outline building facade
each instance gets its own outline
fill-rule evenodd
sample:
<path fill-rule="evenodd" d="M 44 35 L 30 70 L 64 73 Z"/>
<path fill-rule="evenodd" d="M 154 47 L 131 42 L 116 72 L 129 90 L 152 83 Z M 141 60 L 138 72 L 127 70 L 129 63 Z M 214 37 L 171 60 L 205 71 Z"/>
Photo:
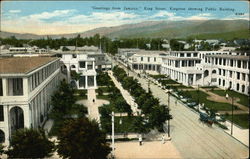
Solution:
<path fill-rule="evenodd" d="M 152 51 L 140 50 L 128 58 L 128 66 L 134 70 L 139 73 L 142 72 L 153 74 L 158 74 L 161 72 L 161 68 L 162 60 L 164 57 L 168 56 L 167 52 L 161 51 Z"/>
<path fill-rule="evenodd" d="M 61 64 L 62 62 L 62 71 L 65 76 L 65 77 L 70 84 L 78 89 L 95 89 L 97 88 L 96 77 L 97 74 L 95 68 L 95 59 L 93 58 L 89 58 L 87 54 L 83 53 L 77 53 L 73 52 L 73 53 L 68 52 L 66 53 L 62 53 Z M 76 80 L 77 79 L 72 79 L 72 72 L 76 72 L 76 73 L 80 74 L 80 78 Z"/>
<path fill-rule="evenodd" d="M 50 100 L 52 95 L 57 88 L 60 81 L 60 62 L 58 58 L 52 57 L 12 57 L 10 58 L 4 58 L 0 59 L 0 142 L 8 145 L 11 135 L 18 129 L 26 127 L 27 128 L 36 128 L 41 127 L 46 120 L 48 113 L 50 109 Z"/>
<path fill-rule="evenodd" d="M 217 86 L 223 89 L 230 89 L 244 94 L 249 95 L 249 62 L 250 56 L 249 52 L 239 52 L 230 50 L 208 51 L 160 51 L 132 50 L 133 54 L 129 57 L 128 56 L 128 61 L 124 60 L 123 62 L 127 62 L 128 66 L 138 73 L 163 74 L 174 80 L 187 86 Z M 123 55 L 126 60 L 126 53 L 120 52 L 119 58 Z"/>

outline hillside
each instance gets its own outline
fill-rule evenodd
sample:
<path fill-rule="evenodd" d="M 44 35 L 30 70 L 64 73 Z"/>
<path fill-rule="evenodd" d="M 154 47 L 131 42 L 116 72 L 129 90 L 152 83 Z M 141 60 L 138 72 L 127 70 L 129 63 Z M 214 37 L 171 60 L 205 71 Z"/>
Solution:
<path fill-rule="evenodd" d="M 198 35 L 204 38 L 217 38 L 215 37 L 221 38 L 226 37 L 226 39 L 239 38 L 247 38 L 247 35 L 245 34 L 249 28 L 248 21 L 244 20 L 204 20 L 200 21 L 146 21 L 141 23 L 131 24 L 122 25 L 113 27 L 103 27 L 90 30 L 85 32 L 79 33 L 70 34 L 50 35 L 49 36 L 53 38 L 58 38 L 62 37 L 71 38 L 76 36 L 79 34 L 83 37 L 93 36 L 98 33 L 102 36 L 106 36 L 112 38 L 138 38 L 142 37 L 149 38 L 184 38 L 192 36 Z M 0 35 L 3 39 L 4 38 L 12 36 L 16 36 L 16 38 L 29 39 L 34 39 L 43 38 L 47 37 L 47 35 L 23 34 L 11 33 L 5 32 L 1 32 Z"/>

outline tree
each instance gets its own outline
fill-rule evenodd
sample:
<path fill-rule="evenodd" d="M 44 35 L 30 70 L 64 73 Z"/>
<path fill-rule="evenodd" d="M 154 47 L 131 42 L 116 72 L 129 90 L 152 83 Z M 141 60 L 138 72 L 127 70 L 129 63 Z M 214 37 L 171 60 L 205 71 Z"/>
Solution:
<path fill-rule="evenodd" d="M 1 143 L 0 145 L 0 154 L 1 156 L 4 152 L 4 147 Z"/>
<path fill-rule="evenodd" d="M 99 130 L 99 128 L 98 123 L 94 121 L 90 121 L 86 118 L 80 118 L 78 119 L 72 119 L 67 121 L 61 131 L 58 137 L 59 141 L 58 146 L 57 145 L 59 155 L 65 157 L 63 158 L 78 159 L 100 159 L 107 158 L 107 155 L 110 153 L 111 149 L 106 141 L 106 134 Z"/>
<path fill-rule="evenodd" d="M 77 73 L 77 72 L 73 70 L 69 73 L 71 74 L 71 78 L 74 80 L 78 81 L 80 79 L 81 75 L 81 73 Z"/>
<path fill-rule="evenodd" d="M 96 90 L 99 96 L 102 96 L 103 94 L 103 89 L 100 88 L 100 87 Z"/>
<path fill-rule="evenodd" d="M 54 147 L 54 143 L 48 140 L 48 139 L 45 135 L 44 131 L 42 130 L 29 129 L 25 128 L 26 129 L 20 129 L 15 132 L 12 137 L 10 141 L 10 146 L 9 150 L 6 151 L 6 154 L 11 158 L 42 158 L 51 156 L 52 151 L 53 153 Z"/>
<path fill-rule="evenodd" d="M 147 124 L 147 120 L 141 116 L 137 116 L 133 122 L 133 127 L 134 131 L 141 134 L 142 133 L 146 133 L 150 131 L 148 130 L 150 130 L 148 126 L 150 125 Z"/>
<path fill-rule="evenodd" d="M 74 95 L 74 90 L 64 81 L 62 81 L 60 85 L 59 90 L 52 96 L 52 100 L 53 110 L 54 115 L 58 115 L 60 117 L 62 116 L 71 109 L 72 105 L 76 102 L 76 99 Z"/>
<path fill-rule="evenodd" d="M 67 47 L 63 46 L 62 51 L 69 51 L 69 49 Z"/>

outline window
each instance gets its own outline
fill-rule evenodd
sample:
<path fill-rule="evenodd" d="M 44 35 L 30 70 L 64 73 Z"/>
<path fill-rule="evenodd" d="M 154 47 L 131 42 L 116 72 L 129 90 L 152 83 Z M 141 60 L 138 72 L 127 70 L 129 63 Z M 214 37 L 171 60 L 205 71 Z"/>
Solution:
<path fill-rule="evenodd" d="M 184 53 L 180 53 L 180 57 L 184 57 Z"/>
<path fill-rule="evenodd" d="M 76 54 L 72 54 L 72 58 L 77 58 L 77 55 Z"/>
<path fill-rule="evenodd" d="M 12 78 L 8 79 L 8 95 L 10 96 L 14 96 L 23 95 L 23 79 L 21 78 Z"/>
<path fill-rule="evenodd" d="M 241 73 L 237 72 L 237 77 L 238 81 L 240 78 L 240 74 Z"/>
<path fill-rule="evenodd" d="M 79 87 L 81 87 L 85 88 L 85 76 L 80 76 L 79 83 Z"/>
<path fill-rule="evenodd" d="M 191 53 L 187 53 L 187 57 L 191 57 Z"/>
<path fill-rule="evenodd" d="M 229 71 L 229 75 L 231 79 L 232 77 L 232 71 Z"/>
<path fill-rule="evenodd" d="M 89 70 L 93 69 L 93 62 L 88 62 L 87 69 Z"/>
<path fill-rule="evenodd" d="M 143 57 L 141 57 L 141 61 L 143 61 Z"/>
<path fill-rule="evenodd" d="M 222 59 L 220 57 L 219 61 L 219 65 L 223 64 L 222 63 Z"/>
<path fill-rule="evenodd" d="M 79 62 L 80 68 L 85 68 L 85 61 L 81 61 Z"/>
<path fill-rule="evenodd" d="M 150 57 L 148 57 L 148 62 L 150 62 Z"/>
<path fill-rule="evenodd" d="M 219 69 L 219 75 L 221 75 L 221 69 Z"/>
<path fill-rule="evenodd" d="M 247 61 L 243 61 L 243 68 L 246 69 L 247 67 Z"/>
<path fill-rule="evenodd" d="M 245 85 L 242 85 L 242 91 L 244 94 L 245 90 Z"/>
<path fill-rule="evenodd" d="M 245 73 L 242 73 L 242 80 L 245 81 Z"/>
<path fill-rule="evenodd" d="M 225 76 L 225 70 L 223 70 L 223 76 Z"/>
<path fill-rule="evenodd" d="M 3 105 L 0 105 L 0 121 L 4 121 L 4 114 Z"/>
<path fill-rule="evenodd" d="M 237 67 L 240 68 L 241 68 L 241 61 L 239 59 L 237 62 Z"/>
<path fill-rule="evenodd" d="M 223 64 L 225 67 L 226 63 L 226 59 L 223 59 Z"/>
<path fill-rule="evenodd" d="M 0 96 L 3 96 L 3 92 L 2 79 L 0 79 Z"/>
<path fill-rule="evenodd" d="M 195 53 L 194 52 L 193 57 L 197 57 L 198 55 L 199 54 Z"/>
<path fill-rule="evenodd" d="M 88 87 L 94 86 L 94 76 L 88 76 Z"/>
<path fill-rule="evenodd" d="M 156 57 L 154 57 L 154 62 L 156 62 Z"/>
<path fill-rule="evenodd" d="M 233 60 L 231 58 L 230 62 L 230 66 L 233 67 Z"/>

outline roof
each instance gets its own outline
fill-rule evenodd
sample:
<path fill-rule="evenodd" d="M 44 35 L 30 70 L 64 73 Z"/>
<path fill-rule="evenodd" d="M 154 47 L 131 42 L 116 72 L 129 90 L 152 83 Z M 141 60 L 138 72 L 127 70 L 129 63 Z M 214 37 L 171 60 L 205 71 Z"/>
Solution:
<path fill-rule="evenodd" d="M 160 56 L 164 56 L 170 53 L 166 52 L 167 51 L 157 51 L 153 50 L 155 51 L 147 50 L 138 50 L 140 51 L 136 52 L 136 55 L 147 55 L 152 56 L 150 55 L 158 56 L 156 55 Z"/>
<path fill-rule="evenodd" d="M 10 58 L 4 58 L 0 59 L 0 74 L 15 74 L 24 73 L 28 73 L 48 63 L 57 59 L 59 58 L 53 57 L 12 57 Z"/>
<path fill-rule="evenodd" d="M 250 56 L 248 55 L 249 56 L 241 55 L 205 55 L 208 57 L 215 57 L 220 58 L 231 59 L 242 60 L 246 61 L 250 61 Z"/>

